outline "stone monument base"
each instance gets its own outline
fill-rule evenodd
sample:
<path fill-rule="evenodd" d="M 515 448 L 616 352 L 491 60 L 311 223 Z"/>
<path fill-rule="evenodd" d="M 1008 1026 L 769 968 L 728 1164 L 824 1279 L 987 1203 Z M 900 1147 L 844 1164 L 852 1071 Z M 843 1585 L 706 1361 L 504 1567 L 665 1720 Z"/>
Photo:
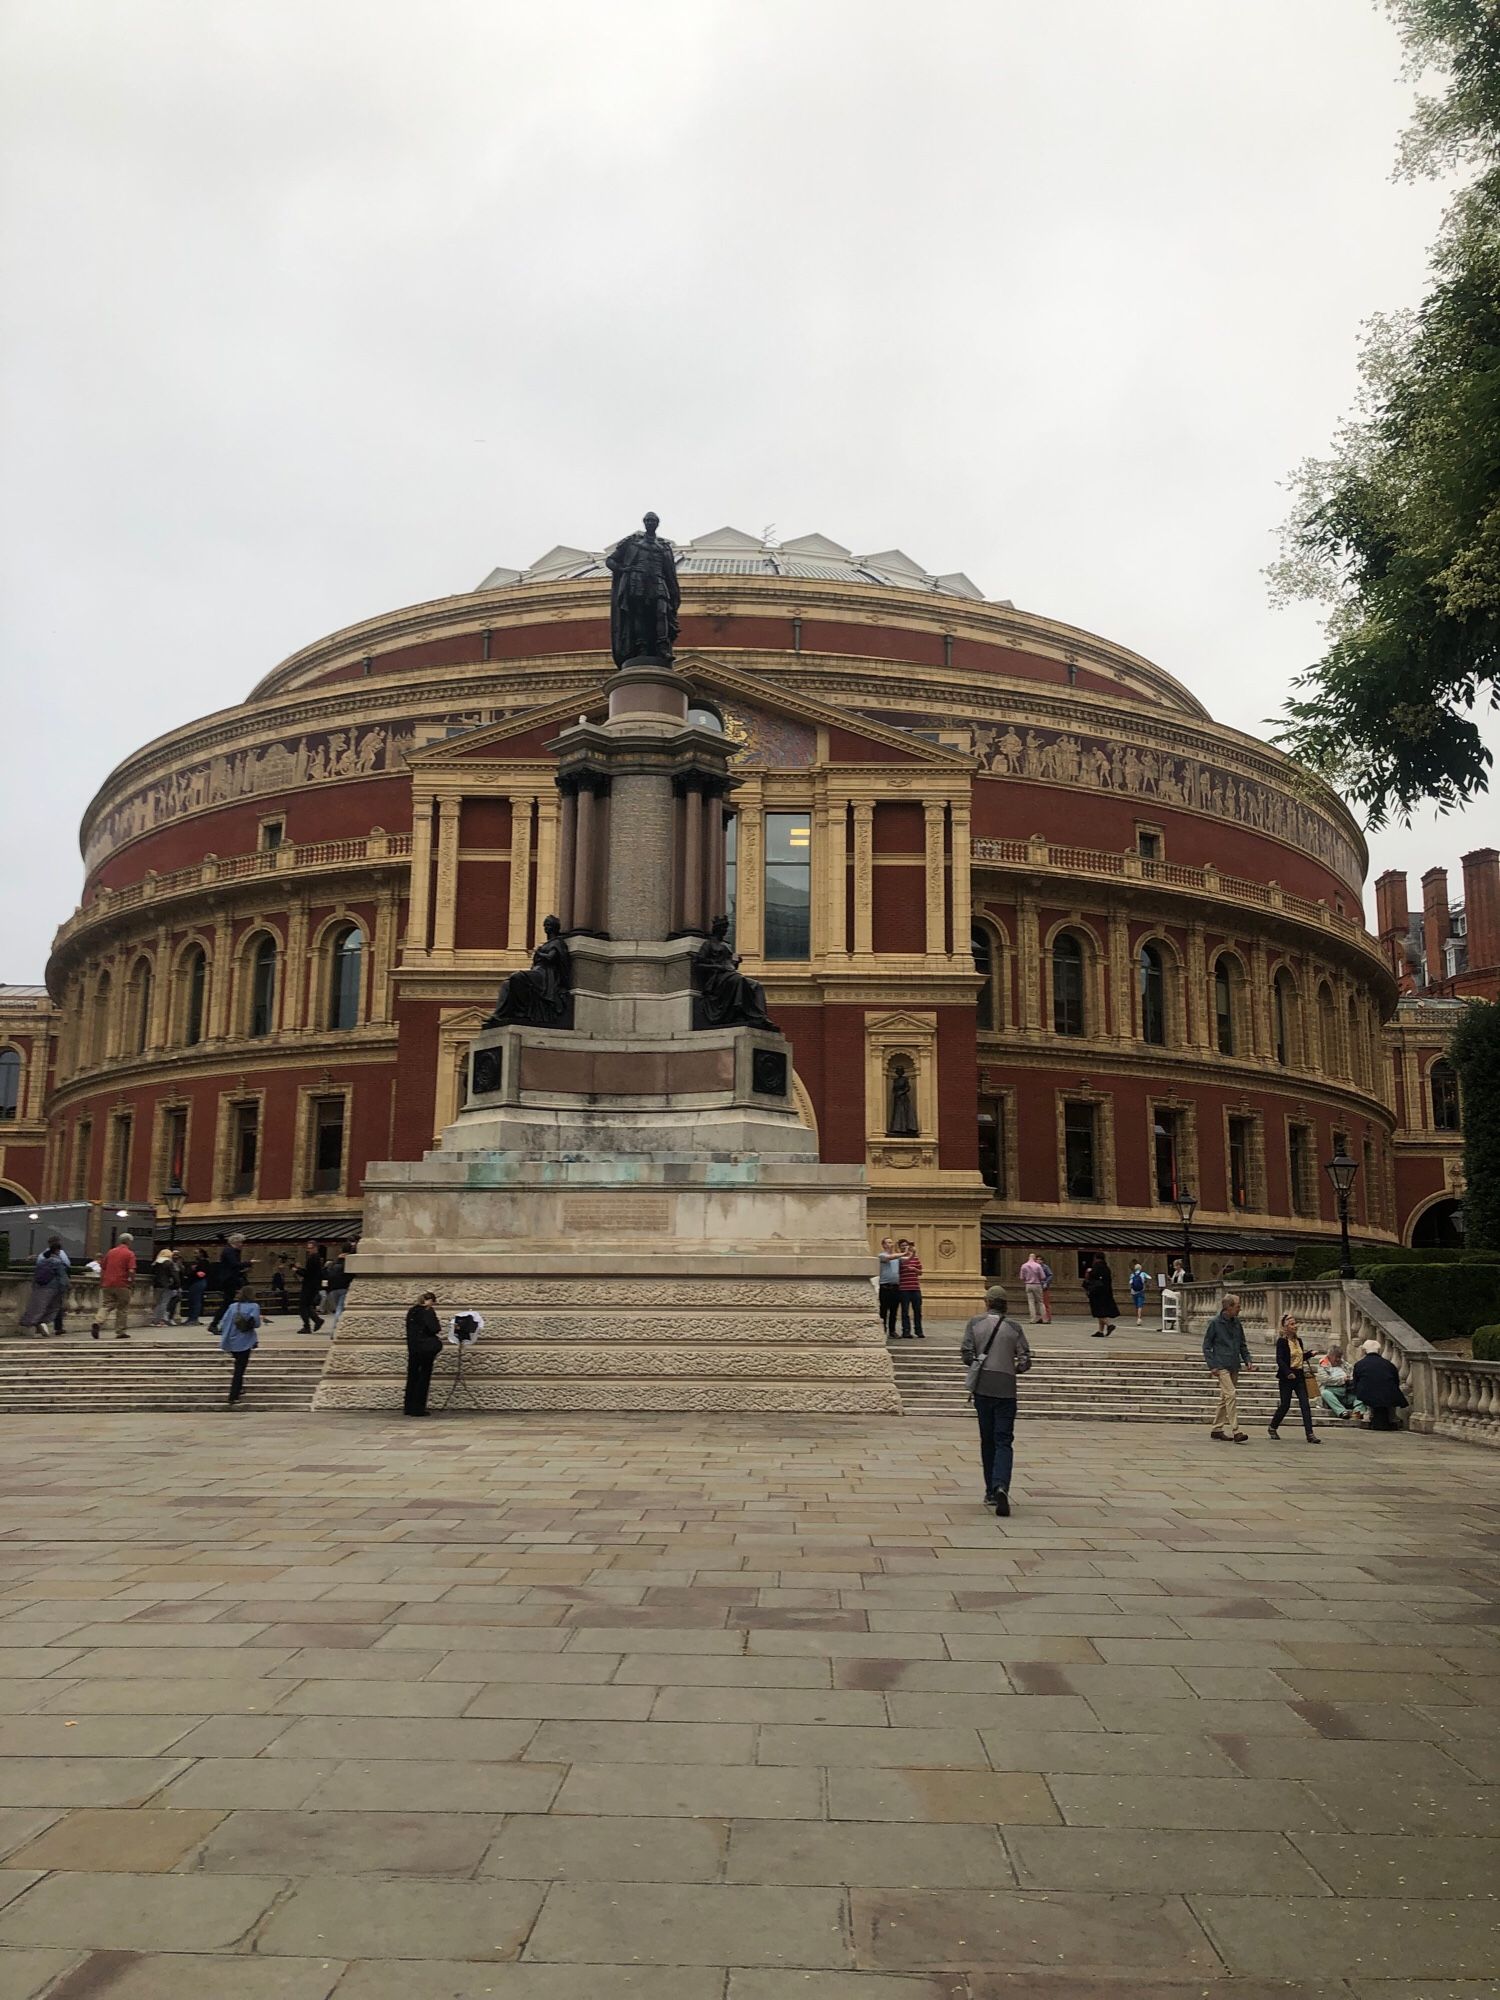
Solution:
<path fill-rule="evenodd" d="M 790 1050 L 780 1034 L 747 1028 L 630 1039 L 508 1026 L 475 1038 L 467 1108 L 423 1161 L 373 1165 L 365 1186 L 364 1228 L 353 1279 L 314 1408 L 399 1410 L 404 1395 L 406 1310 L 426 1289 L 436 1291 L 444 1324 L 469 1308 L 485 1318 L 453 1407 L 485 1410 L 899 1414 L 900 1404 L 878 1317 L 866 1232 L 864 1168 L 822 1165 L 792 1108 Z M 433 1405 L 443 1406 L 457 1362 L 449 1347 L 434 1374 Z"/>

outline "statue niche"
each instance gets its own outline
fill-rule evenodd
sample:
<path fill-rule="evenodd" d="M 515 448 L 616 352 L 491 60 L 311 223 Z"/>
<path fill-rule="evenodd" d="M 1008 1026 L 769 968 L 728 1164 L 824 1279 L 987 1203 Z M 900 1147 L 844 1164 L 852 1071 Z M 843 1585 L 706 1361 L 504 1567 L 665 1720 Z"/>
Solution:
<path fill-rule="evenodd" d="M 573 1027 L 573 1003 L 571 954 L 562 934 L 561 921 L 553 914 L 544 919 L 544 939 L 534 951 L 530 968 L 511 974 L 501 985 L 495 1008 L 482 1026 L 486 1029 L 511 1025 L 521 1025 L 567 1029 Z"/>
<path fill-rule="evenodd" d="M 738 970 L 741 961 L 728 941 L 728 917 L 721 915 L 714 919 L 709 936 L 703 940 L 692 960 L 698 992 L 694 1025 L 703 1029 L 742 1025 L 776 1032 L 774 1023 L 768 1018 L 764 986 Z"/>
<path fill-rule="evenodd" d="M 891 1064 L 888 1072 L 886 1133 L 888 1137 L 914 1138 L 920 1135 L 911 1068 L 904 1058 L 897 1058 Z"/>

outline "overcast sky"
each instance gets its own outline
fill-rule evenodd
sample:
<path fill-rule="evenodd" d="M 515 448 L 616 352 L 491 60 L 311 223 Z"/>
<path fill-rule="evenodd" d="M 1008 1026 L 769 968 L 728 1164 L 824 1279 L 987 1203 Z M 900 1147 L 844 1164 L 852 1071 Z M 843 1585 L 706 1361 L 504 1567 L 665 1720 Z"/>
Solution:
<path fill-rule="evenodd" d="M 79 814 L 115 760 L 154 734 L 237 699 L 282 656 L 345 622 L 472 585 L 561 541 L 598 548 L 654 507 L 679 540 L 725 523 L 888 548 L 1136 648 L 1191 685 L 1223 721 L 1256 730 L 1319 647 L 1314 613 L 1270 609 L 1262 574 L 1287 505 L 1281 483 L 1352 405 L 1360 321 L 1419 299 L 1442 194 L 1389 179 L 1411 98 L 1393 29 L 1367 0 L 657 0 L 127 0 L 0 0 L 3 669 L 8 752 L 0 795 L 0 980 L 39 978 L 52 931 L 77 902 Z M 1378 838 L 1372 868 L 1449 863 L 1497 831 L 1495 804 Z"/>

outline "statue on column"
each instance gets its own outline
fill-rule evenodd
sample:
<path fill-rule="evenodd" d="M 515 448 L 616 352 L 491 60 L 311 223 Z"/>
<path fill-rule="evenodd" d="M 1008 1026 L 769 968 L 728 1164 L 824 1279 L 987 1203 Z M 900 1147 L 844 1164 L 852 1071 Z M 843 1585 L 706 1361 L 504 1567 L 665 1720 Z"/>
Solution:
<path fill-rule="evenodd" d="M 642 531 L 625 536 L 605 558 L 611 577 L 611 637 L 613 658 L 618 667 L 643 656 L 670 663 L 679 627 L 680 590 L 672 545 L 656 536 L 659 518 L 655 513 L 646 513 Z"/>
<path fill-rule="evenodd" d="M 530 968 L 510 975 L 501 985 L 495 1008 L 483 1025 L 485 1029 L 508 1025 L 566 1028 L 572 1026 L 572 987 L 571 954 L 562 934 L 560 920 L 553 914 L 544 919 L 544 940 L 534 951 Z"/>
<path fill-rule="evenodd" d="M 698 985 L 702 1025 L 711 1028 L 741 1025 L 776 1031 L 767 1014 L 765 989 L 760 983 L 738 971 L 741 961 L 727 940 L 729 918 L 722 914 L 714 920 L 710 934 L 695 952 L 693 963 Z"/>

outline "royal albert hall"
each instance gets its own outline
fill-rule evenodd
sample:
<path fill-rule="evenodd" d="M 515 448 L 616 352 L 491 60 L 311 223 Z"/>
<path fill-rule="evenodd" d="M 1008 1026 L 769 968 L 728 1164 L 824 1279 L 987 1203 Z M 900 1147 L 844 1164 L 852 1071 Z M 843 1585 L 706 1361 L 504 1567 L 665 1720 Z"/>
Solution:
<path fill-rule="evenodd" d="M 1341 801 L 1263 743 L 1215 723 L 1183 684 L 1114 642 L 983 596 L 963 574 L 933 575 L 898 550 L 861 558 L 818 534 L 778 544 L 726 529 L 677 546 L 683 597 L 677 663 L 738 749 L 723 828 L 735 941 L 794 1047 L 797 1101 L 825 1160 L 867 1166 L 871 1231 L 915 1238 L 930 1299 L 969 1306 L 982 1270 L 1009 1274 L 1035 1243 L 1071 1291 L 1081 1250 L 1162 1268 L 1181 1237 L 1177 1197 L 1190 1189 L 1200 1270 L 1255 1263 L 1337 1225 L 1324 1163 L 1342 1145 L 1360 1164 L 1352 1222 L 1368 1240 L 1399 1233 L 1389 1073 L 1379 1045 L 1396 980 L 1362 922 L 1365 843 Z M 601 712 L 609 658 L 609 581 L 601 554 L 561 547 L 526 570 L 495 569 L 475 590 L 379 615 L 308 645 L 265 675 L 245 700 L 144 745 L 108 776 L 83 819 L 83 900 L 57 936 L 46 976 L 57 1025 L 32 1199 L 153 1203 L 175 1177 L 187 1191 L 184 1239 L 237 1227 L 263 1246 L 357 1232 L 366 1162 L 420 1156 L 459 1108 L 465 1048 L 508 970 L 526 964 L 567 864 L 550 744 L 565 725 Z M 608 798 L 590 804 L 607 839 Z"/>

